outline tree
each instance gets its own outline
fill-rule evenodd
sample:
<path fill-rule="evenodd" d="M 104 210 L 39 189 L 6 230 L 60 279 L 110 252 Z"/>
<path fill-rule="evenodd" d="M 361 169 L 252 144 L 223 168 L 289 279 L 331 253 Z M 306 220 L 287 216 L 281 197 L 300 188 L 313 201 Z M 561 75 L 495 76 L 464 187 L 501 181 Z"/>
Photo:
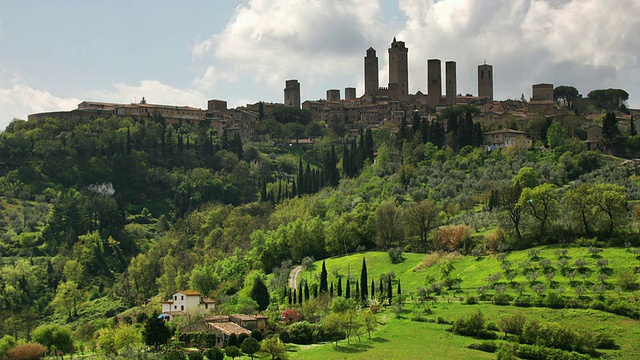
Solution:
<path fill-rule="evenodd" d="M 602 133 L 604 140 L 607 145 L 613 145 L 618 137 L 619 135 L 619 130 L 617 125 L 618 121 L 614 112 L 608 112 L 605 117 L 603 121 Z"/>
<path fill-rule="evenodd" d="M 556 218 L 559 211 L 559 203 L 557 199 L 558 195 L 555 185 L 549 183 L 545 183 L 532 189 L 527 187 L 523 189 L 520 198 L 519 203 L 521 207 L 525 207 L 528 211 L 539 223 L 539 235 L 544 236 L 549 220 Z"/>
<path fill-rule="evenodd" d="M 49 350 L 53 345 L 58 350 L 64 353 L 71 353 L 73 349 L 73 341 L 71 335 L 71 331 L 69 328 L 59 325 L 44 324 L 33 330 L 32 336 L 35 341 L 41 344 Z"/>
<path fill-rule="evenodd" d="M 233 359 L 234 359 L 242 354 L 240 350 L 237 346 L 233 345 L 232 345 L 225 347 L 225 354 Z"/>
<path fill-rule="evenodd" d="M 614 89 L 611 88 L 607 89 L 594 90 L 588 93 L 588 97 L 595 107 L 601 109 L 608 111 L 615 111 L 620 110 L 621 106 L 628 100 L 629 94 L 625 91 L 621 89 Z"/>
<path fill-rule="evenodd" d="M 378 325 L 377 318 L 376 314 L 372 311 L 371 310 L 367 310 L 362 313 L 363 323 L 364 321 L 364 326 L 368 334 L 368 338 L 370 339 L 371 337 L 371 333 L 377 326 Z"/>
<path fill-rule="evenodd" d="M 262 341 L 261 346 L 261 351 L 270 354 L 272 360 L 279 359 L 286 359 L 286 353 L 287 351 L 286 346 L 280 339 L 278 335 L 274 335 Z"/>
<path fill-rule="evenodd" d="M 250 297 L 258 303 L 259 310 L 263 311 L 267 309 L 269 305 L 270 301 L 269 291 L 260 276 L 256 276 L 254 280 L 253 286 L 250 292 Z"/>
<path fill-rule="evenodd" d="M 560 105 L 564 105 L 569 108 L 571 108 L 574 100 L 578 97 L 579 93 L 575 87 L 571 86 L 561 85 L 554 88 L 553 92 L 554 100 Z"/>
<path fill-rule="evenodd" d="M 47 351 L 45 347 L 40 344 L 36 343 L 27 343 L 14 347 L 6 352 L 6 358 L 10 360 L 38 360 L 43 358 Z"/>
<path fill-rule="evenodd" d="M 254 354 L 260 351 L 261 347 L 259 342 L 255 339 L 251 337 L 249 337 L 244 340 L 241 345 L 241 349 L 243 353 L 247 354 L 253 359 Z"/>
<path fill-rule="evenodd" d="M 576 187 L 571 189 L 564 194 L 563 201 L 569 211 L 568 213 L 571 218 L 575 219 L 575 223 L 581 224 L 586 235 L 591 235 L 592 231 L 596 226 L 594 222 L 597 216 L 595 193 L 594 184 L 584 183 Z"/>
<path fill-rule="evenodd" d="M 210 360 L 224 360 L 225 354 L 220 348 L 214 346 L 208 349 L 204 352 L 205 356 Z"/>
<path fill-rule="evenodd" d="M 388 248 L 394 246 L 402 246 L 404 235 L 401 224 L 401 210 L 392 202 L 388 201 L 380 204 L 376 212 L 377 245 L 382 248 Z"/>
<path fill-rule="evenodd" d="M 56 295 L 51 305 L 61 306 L 67 313 L 69 319 L 72 319 L 72 313 L 76 318 L 78 315 L 78 307 L 87 299 L 88 295 L 85 291 L 78 288 L 78 284 L 72 281 L 67 281 L 59 285 L 56 291 Z"/>
<path fill-rule="evenodd" d="M 320 287 L 319 289 L 320 293 L 326 293 L 328 290 L 328 283 L 327 285 L 328 279 L 328 275 L 325 262 L 323 259 L 322 267 L 320 275 Z"/>
<path fill-rule="evenodd" d="M 360 281 L 360 289 L 361 293 L 360 297 L 364 302 L 368 297 L 368 283 L 367 274 L 366 261 L 364 257 L 363 258 Z"/>
<path fill-rule="evenodd" d="M 426 247 L 428 239 L 428 232 L 437 227 L 440 213 L 440 209 L 434 201 L 430 199 L 426 199 L 418 202 L 414 203 L 407 208 L 405 212 L 405 220 L 409 229 L 412 234 L 417 234 L 422 245 Z"/>
<path fill-rule="evenodd" d="M 567 134 L 565 130 L 561 124 L 557 122 L 554 122 L 547 131 L 547 140 L 549 147 L 553 149 L 560 146 L 564 144 L 567 138 Z"/>
<path fill-rule="evenodd" d="M 147 319 L 143 331 L 143 337 L 146 344 L 150 346 L 154 346 L 157 351 L 159 346 L 166 344 L 172 335 L 171 329 L 166 325 L 164 320 L 158 317 L 158 313 L 154 312 L 151 317 Z"/>
<path fill-rule="evenodd" d="M 624 192 L 624 188 L 621 185 L 601 183 L 596 185 L 594 193 L 596 206 L 605 216 L 605 220 L 608 233 L 613 233 L 616 226 L 620 226 L 624 224 L 627 219 L 626 217 L 628 206 L 626 196 Z"/>
<path fill-rule="evenodd" d="M 522 217 L 522 213 L 524 209 L 521 205 L 519 201 L 522 192 L 522 188 L 517 184 L 504 186 L 498 191 L 499 203 L 507 217 L 515 232 L 518 240 L 522 239 L 520 228 Z"/>

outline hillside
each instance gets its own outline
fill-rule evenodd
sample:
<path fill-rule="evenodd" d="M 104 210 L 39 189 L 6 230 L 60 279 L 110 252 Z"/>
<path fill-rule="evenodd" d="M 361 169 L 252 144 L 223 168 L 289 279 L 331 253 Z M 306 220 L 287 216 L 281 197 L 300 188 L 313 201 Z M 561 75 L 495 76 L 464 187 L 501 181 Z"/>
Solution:
<path fill-rule="evenodd" d="M 75 122 L 49 118 L 12 123 L 0 137 L 0 335 L 8 342 L 30 338 L 40 327 L 57 326 L 70 334 L 75 346 L 95 351 L 100 334 L 128 331 L 140 347 L 145 320 L 160 308 L 156 304 L 179 290 L 192 289 L 214 299 L 219 313 L 266 311 L 273 320 L 289 304 L 284 292 L 291 267 L 324 259 L 331 272 L 358 277 L 364 250 L 377 289 L 381 275 L 393 272 L 393 285 L 400 278 L 406 294 L 416 297 L 422 286 L 429 296 L 510 303 L 541 305 L 551 292 L 567 300 L 573 308 L 602 296 L 598 308 L 632 316 L 637 309 L 634 294 L 625 306 L 606 302 L 627 293 L 616 286 L 623 267 L 629 268 L 625 276 L 631 289 L 636 280 L 635 250 L 640 244 L 638 225 L 640 190 L 637 171 L 617 158 L 587 150 L 580 140 L 568 136 L 552 148 L 530 150 L 514 148 L 488 152 L 479 147 L 455 145 L 464 132 L 443 127 L 443 118 L 434 124 L 418 122 L 414 126 L 363 131 L 356 137 L 342 137 L 330 132 L 309 146 L 293 147 L 279 142 L 243 143 L 239 137 L 220 137 L 207 126 L 167 125 L 160 116 L 137 121 L 124 118 L 82 120 Z M 303 315 L 315 328 L 332 315 L 328 301 L 319 312 Z M 312 294 L 320 284 L 316 276 L 303 269 L 301 284 Z M 268 292 L 267 306 L 258 305 L 253 286 L 264 281 Z M 467 119 L 469 107 L 448 111 L 449 121 Z M 270 333 L 284 330 L 278 323 L 271 324 Z M 391 265 L 388 253 L 404 261 Z M 539 254 L 518 251 L 531 248 L 540 250 Z"/>

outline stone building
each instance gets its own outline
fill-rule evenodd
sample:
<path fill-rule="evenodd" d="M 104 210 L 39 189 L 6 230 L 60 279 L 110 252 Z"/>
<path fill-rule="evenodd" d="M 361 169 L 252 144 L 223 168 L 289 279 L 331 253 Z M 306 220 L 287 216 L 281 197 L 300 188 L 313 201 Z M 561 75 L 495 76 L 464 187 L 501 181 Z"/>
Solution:
<path fill-rule="evenodd" d="M 484 64 L 478 66 L 478 97 L 488 99 L 489 103 L 493 101 L 493 70 L 492 65 Z"/>
<path fill-rule="evenodd" d="M 446 85 L 446 106 L 456 106 L 457 88 L 456 61 L 448 61 L 445 63 Z"/>
<path fill-rule="evenodd" d="M 428 79 L 427 83 L 428 95 L 428 104 L 430 108 L 434 109 L 441 104 L 440 103 L 442 96 L 441 66 L 441 61 L 438 59 L 429 59 L 427 63 L 427 75 Z"/>
<path fill-rule="evenodd" d="M 294 80 L 286 80 L 285 84 L 284 95 L 284 104 L 290 106 L 294 107 L 299 109 L 301 104 L 300 88 L 300 84 L 298 80 L 292 79 Z"/>
<path fill-rule="evenodd" d="M 403 41 L 396 41 L 395 36 L 388 51 L 389 55 L 389 87 L 390 97 L 395 100 L 406 101 L 409 99 L 408 76 L 408 49 Z"/>

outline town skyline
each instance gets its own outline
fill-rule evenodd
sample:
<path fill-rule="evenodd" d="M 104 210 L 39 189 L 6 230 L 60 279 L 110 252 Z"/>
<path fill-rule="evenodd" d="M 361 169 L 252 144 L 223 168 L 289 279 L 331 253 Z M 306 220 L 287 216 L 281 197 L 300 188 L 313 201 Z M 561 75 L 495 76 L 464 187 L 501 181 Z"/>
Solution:
<path fill-rule="evenodd" d="M 69 9 L 69 4 L 53 9 L 47 4 L 28 5 L 4 3 L 0 13 L 16 15 L 13 19 L 0 15 L 0 116 L 0 128 L 4 129 L 14 117 L 26 119 L 29 113 L 72 109 L 85 100 L 128 103 L 140 101 L 143 96 L 151 103 L 201 107 L 209 99 L 224 99 L 233 107 L 261 101 L 282 102 L 283 83 L 288 79 L 299 79 L 303 101 L 324 98 L 326 90 L 356 87 L 356 97 L 364 93 L 363 55 L 368 47 L 378 49 L 380 85 L 389 82 L 387 49 L 394 36 L 408 46 L 409 93 L 427 93 L 427 59 L 454 60 L 457 64 L 457 93 L 477 95 L 476 68 L 485 61 L 495 67 L 494 83 L 495 99 L 531 97 L 531 84 L 573 85 L 585 96 L 591 90 L 610 87 L 626 89 L 630 94 L 629 107 L 639 107 L 635 94 L 640 90 L 640 74 L 637 56 L 640 44 L 631 34 L 640 30 L 640 4 L 629 1 L 612 9 L 603 1 L 517 1 L 506 4 L 486 4 L 476 1 L 400 1 L 397 6 L 381 2 L 294 2 L 290 4 L 254 0 L 225 2 L 221 4 L 199 3 L 175 10 L 176 24 L 162 27 L 170 18 L 162 8 L 133 5 L 129 14 L 121 15 L 121 29 L 100 30 L 90 29 L 77 35 L 73 47 L 65 37 L 79 24 L 87 25 L 87 21 L 68 15 L 66 25 L 61 27 L 43 15 Z M 49 34 L 36 30 L 18 32 L 15 27 L 27 18 L 40 22 Z M 147 30 L 127 37 L 136 21 Z M 72 14 L 92 10 L 90 5 L 77 5 Z M 116 16 L 117 10 L 96 5 L 97 9 Z M 93 42 L 105 45 L 101 53 Z M 67 69 L 66 64 L 75 65 L 76 71 Z"/>

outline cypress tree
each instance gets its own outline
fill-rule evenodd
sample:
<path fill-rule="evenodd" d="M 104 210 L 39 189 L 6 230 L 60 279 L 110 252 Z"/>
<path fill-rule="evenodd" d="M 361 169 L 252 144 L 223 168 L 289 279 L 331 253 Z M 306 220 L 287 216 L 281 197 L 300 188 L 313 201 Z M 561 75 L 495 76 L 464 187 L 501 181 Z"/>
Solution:
<path fill-rule="evenodd" d="M 288 294 L 288 304 L 291 305 L 292 305 L 292 291 L 293 290 L 289 289 Z M 295 290 L 294 288 L 293 293 L 295 296 Z"/>
<path fill-rule="evenodd" d="M 390 306 L 392 302 L 392 288 L 391 277 L 387 275 L 387 296 L 389 304 Z"/>
<path fill-rule="evenodd" d="M 402 294 L 401 285 L 400 279 L 398 279 L 397 294 L 400 295 Z"/>
<path fill-rule="evenodd" d="M 304 176 L 301 157 L 299 160 L 299 165 L 297 179 L 297 194 L 300 198 L 300 196 L 305 193 L 304 182 Z"/>
<path fill-rule="evenodd" d="M 334 286 L 332 281 L 330 284 L 330 297 L 332 297 L 333 299 L 334 293 Z"/>
<path fill-rule="evenodd" d="M 359 288 L 359 282 L 357 281 L 355 281 L 355 291 L 354 298 L 357 300 L 359 300 L 361 294 Z"/>
<path fill-rule="evenodd" d="M 361 295 L 361 299 L 364 300 L 368 297 L 368 283 L 367 272 L 366 261 L 364 257 L 363 258 L 360 281 L 361 282 L 360 287 Z"/>
<path fill-rule="evenodd" d="M 371 297 L 372 299 L 375 298 L 375 282 L 372 278 L 371 283 Z"/>
<path fill-rule="evenodd" d="M 314 299 L 317 299 L 318 297 L 318 285 L 316 284 L 314 284 L 313 289 L 313 295 Z"/>
<path fill-rule="evenodd" d="M 290 293 L 289 302 L 290 306 L 291 304 L 295 304 L 297 301 L 297 293 L 295 287 L 292 291 L 292 295 L 291 297 L 291 291 Z M 292 302 L 291 300 L 292 300 L 294 301 Z M 290 298 L 294 298 L 292 299 Z"/>
<path fill-rule="evenodd" d="M 380 275 L 379 283 L 379 287 L 380 299 L 383 299 L 384 291 L 383 281 L 383 277 L 381 276 Z"/>
<path fill-rule="evenodd" d="M 342 282 L 341 277 L 338 278 L 337 287 L 337 296 L 342 296 Z"/>
<path fill-rule="evenodd" d="M 347 278 L 346 283 L 345 294 L 345 298 L 348 299 L 350 298 L 350 282 L 349 278 Z"/>
<path fill-rule="evenodd" d="M 302 282 L 300 282 L 298 286 L 298 304 L 302 305 L 303 301 L 303 293 Z"/>
<path fill-rule="evenodd" d="M 266 310 L 268 306 L 270 301 L 269 292 L 266 286 L 263 281 L 260 277 L 256 277 L 252 288 L 250 292 L 250 297 L 257 302 L 261 311 Z"/>
<path fill-rule="evenodd" d="M 305 280 L 304 289 L 304 295 L 305 301 L 308 301 L 310 298 L 310 294 L 308 284 Z"/>
<path fill-rule="evenodd" d="M 326 267 L 325 261 L 323 260 L 321 272 L 320 277 L 320 293 L 324 293 L 328 291 L 327 287 L 328 275 Z"/>

